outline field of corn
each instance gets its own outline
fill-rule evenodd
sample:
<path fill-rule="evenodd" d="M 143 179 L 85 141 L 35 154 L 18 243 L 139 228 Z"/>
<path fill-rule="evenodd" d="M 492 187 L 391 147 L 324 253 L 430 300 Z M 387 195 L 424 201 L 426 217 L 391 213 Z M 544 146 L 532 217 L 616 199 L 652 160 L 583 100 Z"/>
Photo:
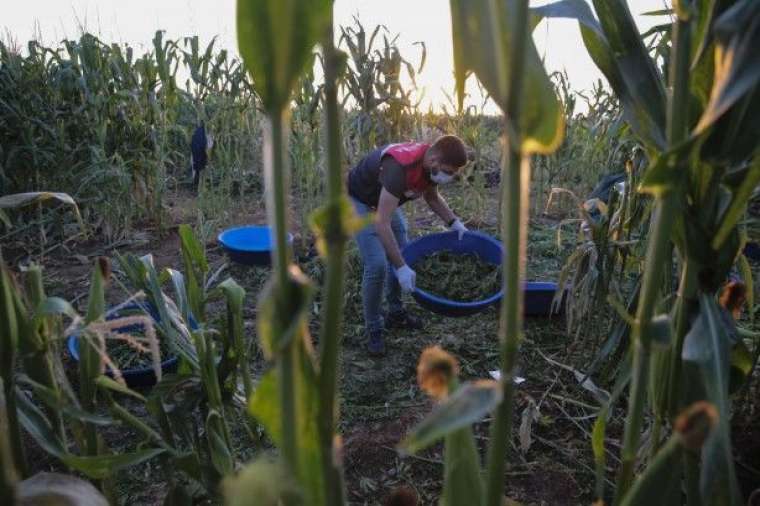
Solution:
<path fill-rule="evenodd" d="M 146 52 L 87 33 L 52 47 L 5 37 L 0 48 L 0 504 L 317 505 L 359 504 L 476 506 L 585 504 L 721 506 L 760 505 L 760 332 L 753 279 L 760 273 L 760 2 L 753 0 L 680 0 L 655 13 L 661 23 L 640 35 L 626 0 L 561 0 L 534 8 L 525 0 L 450 0 L 456 85 L 440 109 L 423 110 L 415 81 L 432 46 L 401 54 L 398 35 L 381 26 L 333 26 L 332 0 L 237 0 L 238 60 L 226 49 L 158 31 Z M 344 186 L 345 173 L 373 147 L 409 139 L 429 141 L 446 132 L 460 136 L 471 158 L 458 181 L 441 191 L 468 227 L 500 238 L 506 249 L 500 277 L 505 296 L 499 305 L 472 317 L 446 318 L 407 302 L 427 322 L 423 331 L 389 331 L 387 357 L 368 357 L 361 308 L 361 262 L 353 235 L 364 223 L 355 216 Z M 530 34 L 545 17 L 577 20 L 584 48 L 606 79 L 587 93 L 575 92 L 565 73 L 547 73 Z M 271 225 L 276 246 L 293 233 L 293 248 L 277 247 L 270 268 L 232 264 L 215 240 L 223 229 L 251 223 Z M 524 280 L 557 282 L 565 291 L 554 300 L 563 314 L 545 318 L 524 317 Z M 150 389 L 126 386 L 124 354 L 109 353 L 113 342 L 140 351 L 159 382 Z M 197 190 L 190 171 L 190 137 L 201 123 L 214 141 Z M 411 238 L 444 229 L 424 203 L 405 205 Z M 591 191 L 611 173 L 624 180 L 603 198 Z M 178 358 L 176 369 L 161 372 L 165 353 Z M 465 80 L 480 90 L 485 99 L 465 95 Z M 67 348 L 67 338 L 78 335 L 78 360 Z M 125 312 L 133 305 L 150 305 L 154 314 Z M 115 330 L 141 328 L 131 336 Z"/>

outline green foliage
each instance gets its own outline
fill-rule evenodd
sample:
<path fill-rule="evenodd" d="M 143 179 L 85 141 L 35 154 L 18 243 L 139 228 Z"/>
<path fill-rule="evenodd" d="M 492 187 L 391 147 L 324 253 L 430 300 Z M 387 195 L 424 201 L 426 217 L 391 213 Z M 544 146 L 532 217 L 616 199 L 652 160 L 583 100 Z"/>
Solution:
<path fill-rule="evenodd" d="M 26 54 L 0 42 L 0 177 L 0 192 L 5 195 L 51 188 L 67 193 L 80 203 L 83 219 L 112 240 L 127 236 L 133 221 L 147 218 L 161 225 L 164 217 L 162 201 L 170 185 L 184 179 L 189 162 L 189 139 L 193 129 L 203 120 L 215 139 L 215 149 L 211 157 L 214 172 L 227 188 L 244 177 L 243 168 L 256 154 L 240 136 L 247 132 L 256 116 L 251 85 L 240 63 L 232 59 L 226 51 L 215 52 L 213 42 L 204 49 L 198 47 L 198 36 L 186 38 L 184 52 L 179 41 L 167 40 L 159 30 L 154 37 L 152 50 L 140 55 L 129 45 L 107 44 L 87 32 L 77 40 L 64 40 L 61 47 L 45 47 L 35 41 L 29 42 Z M 179 67 L 191 74 L 184 89 L 176 82 Z M 29 220 L 27 214 L 8 213 L 11 221 Z M 37 218 L 49 222 L 51 213 L 41 211 Z"/>
<path fill-rule="evenodd" d="M 312 48 L 320 37 L 332 12 L 332 3 L 328 0 L 299 1 L 295 0 L 238 0 L 237 5 L 237 26 L 239 50 L 253 79 L 255 86 L 264 108 L 271 114 L 279 113 L 288 104 L 299 77 L 311 60 Z"/>
<path fill-rule="evenodd" d="M 455 70 L 460 107 L 461 109 L 467 72 L 473 71 L 495 101 L 505 112 L 511 87 L 514 83 L 514 79 L 510 82 L 510 69 L 513 62 L 512 52 L 517 42 L 513 40 L 516 32 L 513 23 L 522 23 L 506 13 L 514 13 L 516 2 L 508 0 L 491 2 L 485 1 L 451 1 Z M 551 153 L 559 147 L 564 133 L 564 117 L 561 106 L 531 38 L 525 45 L 525 54 L 519 57 L 524 60 L 525 86 L 519 99 L 523 109 L 520 126 L 512 125 L 512 131 L 522 133 L 520 149 L 526 153 Z"/>

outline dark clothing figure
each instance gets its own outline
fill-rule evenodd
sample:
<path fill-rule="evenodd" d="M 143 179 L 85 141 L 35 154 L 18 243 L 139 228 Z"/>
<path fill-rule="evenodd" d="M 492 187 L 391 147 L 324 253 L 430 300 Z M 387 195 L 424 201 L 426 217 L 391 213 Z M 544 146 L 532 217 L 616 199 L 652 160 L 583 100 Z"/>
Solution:
<path fill-rule="evenodd" d="M 193 187 L 197 190 L 199 184 L 201 173 L 205 168 L 208 162 L 208 158 L 209 140 L 206 133 L 205 127 L 202 123 L 193 133 L 191 141 L 191 154 L 193 177 Z"/>
<path fill-rule="evenodd" d="M 624 171 L 619 173 L 611 174 L 604 176 L 596 186 L 588 198 L 592 199 L 596 198 L 608 204 L 611 191 L 614 185 L 621 182 L 625 182 L 627 177 Z"/>

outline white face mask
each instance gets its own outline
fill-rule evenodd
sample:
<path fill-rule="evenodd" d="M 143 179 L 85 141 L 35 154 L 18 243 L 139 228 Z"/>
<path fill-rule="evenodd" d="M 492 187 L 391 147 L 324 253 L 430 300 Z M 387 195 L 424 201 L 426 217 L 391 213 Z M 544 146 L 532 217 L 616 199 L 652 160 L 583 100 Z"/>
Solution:
<path fill-rule="evenodd" d="M 431 173 L 430 178 L 433 182 L 439 185 L 444 185 L 449 183 L 454 180 L 454 176 L 446 173 L 442 171 L 438 171 L 435 175 Z"/>

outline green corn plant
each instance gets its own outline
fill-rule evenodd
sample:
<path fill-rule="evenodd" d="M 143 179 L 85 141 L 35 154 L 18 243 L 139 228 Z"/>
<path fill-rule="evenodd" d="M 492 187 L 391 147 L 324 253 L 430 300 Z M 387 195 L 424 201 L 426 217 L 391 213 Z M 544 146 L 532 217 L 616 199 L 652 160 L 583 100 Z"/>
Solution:
<path fill-rule="evenodd" d="M 352 131 L 351 137 L 358 137 L 357 153 L 363 153 L 381 143 L 393 142 L 401 134 L 403 113 L 411 111 L 415 105 L 412 100 L 415 76 L 423 70 L 426 59 L 426 49 L 424 43 L 418 42 L 421 48 L 419 62 L 416 66 L 403 57 L 397 45 L 398 35 L 388 40 L 387 29 L 384 25 L 378 25 L 369 34 L 359 19 L 355 17 L 353 26 L 341 27 L 341 35 L 339 44 L 347 47 L 349 55 L 342 82 L 345 92 L 344 105 L 351 99 L 356 109 L 353 120 L 348 125 Z M 406 73 L 412 82 L 412 89 L 405 89 L 401 82 L 402 69 L 406 69 Z M 376 47 L 376 41 L 379 34 L 383 34 L 383 47 Z M 385 125 L 387 118 L 389 125 Z"/>
<path fill-rule="evenodd" d="M 4 390 L 4 403 L 7 407 L 7 431 L 10 448 L 11 458 L 23 476 L 26 472 L 26 461 L 15 403 L 15 395 L 14 391 L 15 381 L 14 371 L 17 359 L 18 339 L 18 325 L 16 318 L 12 280 L 4 262 L 0 257 L 2 268 L 0 272 L 0 308 L 2 320 L 0 324 L 0 360 L 2 360 L 2 378 Z"/>
<path fill-rule="evenodd" d="M 504 113 L 504 137 L 502 141 L 501 235 L 507 246 L 503 266 L 504 300 L 501 305 L 499 333 L 501 381 L 488 387 L 487 394 L 480 395 L 463 389 L 448 400 L 415 430 L 418 434 L 422 426 L 437 437 L 451 434 L 446 450 L 454 457 L 467 455 L 457 473 L 446 474 L 446 479 L 459 480 L 444 486 L 445 504 L 478 504 L 494 506 L 503 504 L 507 440 L 511 432 L 514 391 L 514 368 L 522 335 L 523 292 L 520 288 L 524 281 L 531 153 L 549 153 L 558 147 L 562 140 L 564 116 L 553 88 L 530 37 L 527 1 L 491 1 L 463 2 L 451 1 L 455 70 L 460 107 L 464 98 L 465 80 L 470 70 L 474 73 Z M 473 454 L 473 443 L 466 433 L 459 432 L 493 409 L 494 413 L 486 461 L 485 482 L 480 494 L 473 481 L 480 473 L 477 453 Z M 473 495 L 468 497 L 464 490 L 469 490 Z M 455 412 L 455 421 L 450 420 Z"/>
<path fill-rule="evenodd" d="M 14 282 L 4 262 L 1 266 L 0 291 L 3 295 L 4 307 L 9 311 L 2 320 L 15 323 L 17 339 L 12 350 L 2 346 L 3 361 L 17 359 L 19 367 L 4 370 L 3 379 L 7 424 L 7 435 L 11 445 L 13 461 L 23 478 L 26 467 L 22 446 L 21 427 L 25 430 L 40 447 L 71 470 L 80 472 L 94 480 L 104 480 L 119 470 L 148 460 L 161 453 L 161 449 L 149 448 L 127 453 L 110 454 L 95 429 L 114 423 L 112 419 L 85 410 L 82 396 L 95 389 L 100 378 L 95 379 L 90 389 L 80 388 L 80 396 L 76 395 L 63 371 L 60 351 L 57 345 L 66 335 L 61 317 L 67 316 L 74 324 L 69 330 L 82 320 L 69 303 L 59 298 L 46 296 L 41 285 L 41 271 L 34 267 L 27 275 L 26 288 Z M 9 343 L 6 324 L 3 336 L 3 345 Z M 74 441 L 62 430 L 62 426 L 69 428 Z M 93 278 L 97 278 L 102 269 L 98 264 Z M 92 453 L 89 448 L 93 440 L 96 451 Z M 89 330 L 81 329 L 84 338 Z"/>
<path fill-rule="evenodd" d="M 269 119 L 265 161 L 269 199 L 267 207 L 275 238 L 274 274 L 259 303 L 258 329 L 263 351 L 273 366 L 261 379 L 250 402 L 250 409 L 280 449 L 286 475 L 293 477 L 304 504 L 344 504 L 345 494 L 335 437 L 337 409 L 337 385 L 343 302 L 344 251 L 347 238 L 366 222 L 356 218 L 342 188 L 340 130 L 337 84 L 345 59 L 333 44 L 332 2 L 296 0 L 285 2 L 242 0 L 238 2 L 238 28 L 240 49 Z M 326 204 L 312 215 L 311 224 L 317 239 L 317 248 L 327 263 L 319 357 L 313 355 L 307 322 L 313 288 L 308 280 L 291 262 L 285 241 L 288 163 L 284 150 L 287 145 L 287 108 L 298 77 L 311 59 L 312 45 L 321 40 L 325 79 L 324 91 L 326 174 Z M 284 483 L 272 483 L 267 487 L 269 495 L 294 503 Z M 236 481 L 243 487 L 249 482 L 244 474 Z"/>
<path fill-rule="evenodd" d="M 675 2 L 673 24 L 665 44 L 669 43 L 667 76 L 670 90 L 666 97 L 664 81 L 638 35 L 625 2 L 593 2 L 599 23 L 584 2 L 565 1 L 535 9 L 537 16 L 576 17 L 589 53 L 608 79 L 622 105 L 624 117 L 652 160 L 643 177 L 642 189 L 655 197 L 649 234 L 645 268 L 635 319 L 632 323 L 632 373 L 628 412 L 615 502 L 622 503 L 633 485 L 650 377 L 666 378 L 652 401 L 672 417 L 687 403 L 702 398 L 716 405 L 720 421 L 702 450 L 701 458 L 682 458 L 683 473 L 672 473 L 673 481 L 685 480 L 689 504 L 740 504 L 731 455 L 729 425 L 728 355 L 732 347 L 730 317 L 726 320 L 714 297 L 737 256 L 741 244 L 737 225 L 757 180 L 757 143 L 742 133 L 757 126 L 756 115 L 749 112 L 757 105 L 757 55 L 749 48 L 758 43 L 757 3 L 750 2 Z M 669 278 L 662 278 L 671 268 L 673 247 L 678 254 L 678 292 L 672 311 L 667 315 L 657 308 L 670 295 Z M 667 356 L 652 360 L 653 342 L 666 347 Z M 656 419 L 654 433 L 659 434 L 661 422 Z"/>
<path fill-rule="evenodd" d="M 13 457 L 13 452 L 10 441 L 10 436 L 13 435 L 10 431 L 7 404 L 5 397 L 5 389 L 3 379 L 0 379 L 0 412 L 0 461 L 2 472 L 0 479 L 0 498 L 4 504 L 15 504 L 16 492 L 16 487 L 18 479 L 17 471 Z"/>
<path fill-rule="evenodd" d="M 444 438 L 444 478 L 441 504 L 451 506 L 470 504 L 475 505 L 485 504 L 487 490 L 483 478 L 479 455 L 471 425 L 496 408 L 502 400 L 502 386 L 494 381 L 481 381 L 460 383 L 458 379 L 458 365 L 453 357 L 438 347 L 432 347 L 424 351 L 419 362 L 417 376 L 420 387 L 439 402 L 434 411 L 409 434 L 400 445 L 403 452 L 415 453 Z"/>
<path fill-rule="evenodd" d="M 168 39 L 163 32 L 157 31 L 150 50 L 140 54 L 129 45 L 106 44 L 87 32 L 78 39 L 64 41 L 59 47 L 46 47 L 37 42 L 30 42 L 26 55 L 0 44 L 0 132 L 2 175 L 0 181 L 2 194 L 18 193 L 56 188 L 69 193 L 81 203 L 84 221 L 101 229 L 109 237 L 126 234 L 135 219 L 148 218 L 161 228 L 164 224 L 161 201 L 170 185 L 180 177 L 188 162 L 188 133 L 204 118 L 218 141 L 214 157 L 220 157 L 214 173 L 226 178 L 237 177 L 255 154 L 242 135 L 255 125 L 255 97 L 241 63 L 211 45 L 200 49 L 196 38 L 177 41 Z M 176 83 L 179 68 L 185 69 L 190 76 L 185 91 Z"/>
<path fill-rule="evenodd" d="M 112 382 L 101 381 L 101 390 L 105 392 L 113 417 L 132 427 L 163 452 L 158 456 L 169 487 L 167 504 L 183 504 L 187 500 L 213 497 L 217 492 L 222 479 L 235 469 L 237 458 L 228 423 L 229 415 L 241 407 L 241 392 L 247 399 L 254 391 L 250 369 L 250 343 L 244 334 L 243 319 L 244 290 L 231 277 L 215 286 L 211 283 L 216 276 L 206 279 L 207 260 L 203 248 L 189 227 L 181 226 L 179 231 L 185 273 L 169 268 L 157 273 L 150 256 L 138 258 L 133 255 L 119 256 L 119 266 L 126 276 L 131 287 L 127 292 L 139 291 L 155 307 L 160 318 L 155 324 L 163 338 L 169 340 L 170 348 L 182 359 L 177 374 L 165 375 L 146 398 Z M 155 430 L 146 421 L 114 402 L 111 390 L 127 394 L 140 401 L 159 430 Z M 206 302 L 217 297 L 224 297 L 227 311 L 218 328 L 207 317 Z M 163 291 L 165 283 L 170 283 L 176 302 Z M 191 486 L 179 477 L 183 474 L 190 478 Z M 250 427 L 252 440 L 257 441 Z M 190 303 L 195 298 L 197 307 Z"/>

